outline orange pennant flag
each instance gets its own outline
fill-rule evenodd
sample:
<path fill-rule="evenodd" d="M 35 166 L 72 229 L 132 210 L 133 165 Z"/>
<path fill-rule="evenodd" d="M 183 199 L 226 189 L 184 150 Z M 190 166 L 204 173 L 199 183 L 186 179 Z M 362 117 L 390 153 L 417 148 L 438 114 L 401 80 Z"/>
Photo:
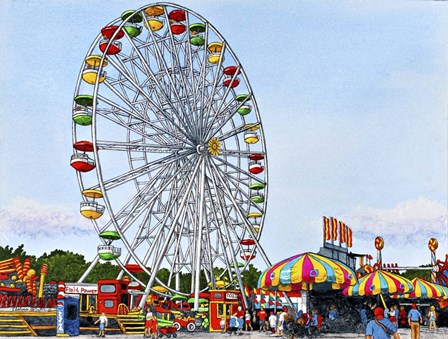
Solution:
<path fill-rule="evenodd" d="M 325 241 L 327 241 L 331 239 L 330 226 L 330 222 L 328 218 L 324 216 L 323 218 L 324 230 Z"/>
<path fill-rule="evenodd" d="M 336 241 L 337 239 L 338 223 L 337 219 L 336 219 L 332 217 L 331 219 L 332 227 L 332 240 Z"/>
<path fill-rule="evenodd" d="M 347 227 L 344 222 L 339 221 L 339 227 L 340 241 L 341 243 L 345 243 L 347 241 L 346 228 Z"/>
<path fill-rule="evenodd" d="M 352 247 L 352 231 L 348 226 L 347 229 L 347 247 Z"/>

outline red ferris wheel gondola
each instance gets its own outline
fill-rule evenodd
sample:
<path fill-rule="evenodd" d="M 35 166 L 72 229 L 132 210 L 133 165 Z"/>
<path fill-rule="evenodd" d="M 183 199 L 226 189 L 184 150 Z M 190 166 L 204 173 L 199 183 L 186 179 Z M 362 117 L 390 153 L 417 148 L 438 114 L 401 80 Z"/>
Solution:
<path fill-rule="evenodd" d="M 255 161 L 259 161 L 264 159 L 264 155 L 263 154 L 255 153 L 254 154 L 250 154 L 248 157 L 250 160 Z"/>
<path fill-rule="evenodd" d="M 76 150 L 84 152 L 93 152 L 94 150 L 93 143 L 89 141 L 86 141 L 82 140 L 84 141 L 79 141 L 73 144 L 73 146 Z"/>
<path fill-rule="evenodd" d="M 255 241 L 252 239 L 242 239 L 241 241 L 240 239 L 240 244 L 243 245 L 247 246 L 251 246 L 255 245 Z"/>

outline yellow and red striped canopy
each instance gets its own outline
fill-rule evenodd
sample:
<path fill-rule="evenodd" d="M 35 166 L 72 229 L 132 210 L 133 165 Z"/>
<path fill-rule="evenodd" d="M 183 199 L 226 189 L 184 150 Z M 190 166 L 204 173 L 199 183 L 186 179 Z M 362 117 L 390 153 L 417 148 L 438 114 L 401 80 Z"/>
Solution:
<path fill-rule="evenodd" d="M 348 287 L 344 289 L 343 294 L 350 296 L 367 296 L 383 294 L 383 295 L 409 293 L 413 291 L 413 285 L 409 280 L 401 276 L 381 270 L 377 270 L 365 275 L 359 279 L 357 284 Z"/>
<path fill-rule="evenodd" d="M 429 298 L 427 299 L 435 298 L 439 298 L 448 299 L 448 287 L 440 285 L 418 278 L 414 278 L 411 282 L 414 288 L 414 291 L 408 294 L 403 295 L 404 298 Z"/>
<path fill-rule="evenodd" d="M 338 289 L 356 283 L 356 276 L 352 269 L 346 265 L 339 262 L 311 252 L 307 252 L 293 256 L 278 263 L 265 270 L 260 276 L 258 286 L 258 288 L 285 291 L 296 291 L 304 289 L 308 286 L 320 283 L 329 283 L 333 289 Z"/>

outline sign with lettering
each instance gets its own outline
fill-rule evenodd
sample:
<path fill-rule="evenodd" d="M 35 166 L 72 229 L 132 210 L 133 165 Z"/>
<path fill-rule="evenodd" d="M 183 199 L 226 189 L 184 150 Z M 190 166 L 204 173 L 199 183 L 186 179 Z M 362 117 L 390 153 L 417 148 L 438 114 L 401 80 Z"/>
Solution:
<path fill-rule="evenodd" d="M 64 334 L 64 304 L 63 300 L 59 300 L 57 304 L 56 311 L 56 334 Z"/>
<path fill-rule="evenodd" d="M 235 293 L 227 292 L 225 296 L 227 298 L 225 299 L 232 300 L 236 300 L 238 299 L 238 295 Z"/>
<path fill-rule="evenodd" d="M 65 287 L 65 293 L 68 294 L 97 294 L 98 292 L 98 288 L 96 284 L 88 285 L 72 285 L 66 284 Z"/>

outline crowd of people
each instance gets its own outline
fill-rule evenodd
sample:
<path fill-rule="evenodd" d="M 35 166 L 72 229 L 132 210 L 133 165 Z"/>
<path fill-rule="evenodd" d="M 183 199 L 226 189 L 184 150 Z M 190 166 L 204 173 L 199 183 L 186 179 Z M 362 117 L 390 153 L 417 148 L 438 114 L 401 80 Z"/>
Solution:
<path fill-rule="evenodd" d="M 256 330 L 280 337 L 301 337 L 307 335 L 317 335 L 322 332 L 341 332 L 358 330 L 359 333 L 364 333 L 368 339 L 399 338 L 398 327 L 410 327 L 412 339 L 420 339 L 420 325 L 427 324 L 430 330 L 436 331 L 437 327 L 436 322 L 438 316 L 434 306 L 424 310 L 419 310 L 417 304 L 412 304 L 410 310 L 406 311 L 405 306 L 392 303 L 384 307 L 379 306 L 375 303 L 365 303 L 353 309 L 348 304 L 339 311 L 335 304 L 331 304 L 328 309 L 319 311 L 316 307 L 312 307 L 309 315 L 301 311 L 296 312 L 286 307 L 277 311 L 261 309 L 257 311 L 240 310 L 230 317 L 230 327 L 226 330 L 224 320 L 221 328 L 223 332 L 242 334 L 243 330 L 248 331 Z M 355 311 L 356 316 L 352 317 Z"/>

